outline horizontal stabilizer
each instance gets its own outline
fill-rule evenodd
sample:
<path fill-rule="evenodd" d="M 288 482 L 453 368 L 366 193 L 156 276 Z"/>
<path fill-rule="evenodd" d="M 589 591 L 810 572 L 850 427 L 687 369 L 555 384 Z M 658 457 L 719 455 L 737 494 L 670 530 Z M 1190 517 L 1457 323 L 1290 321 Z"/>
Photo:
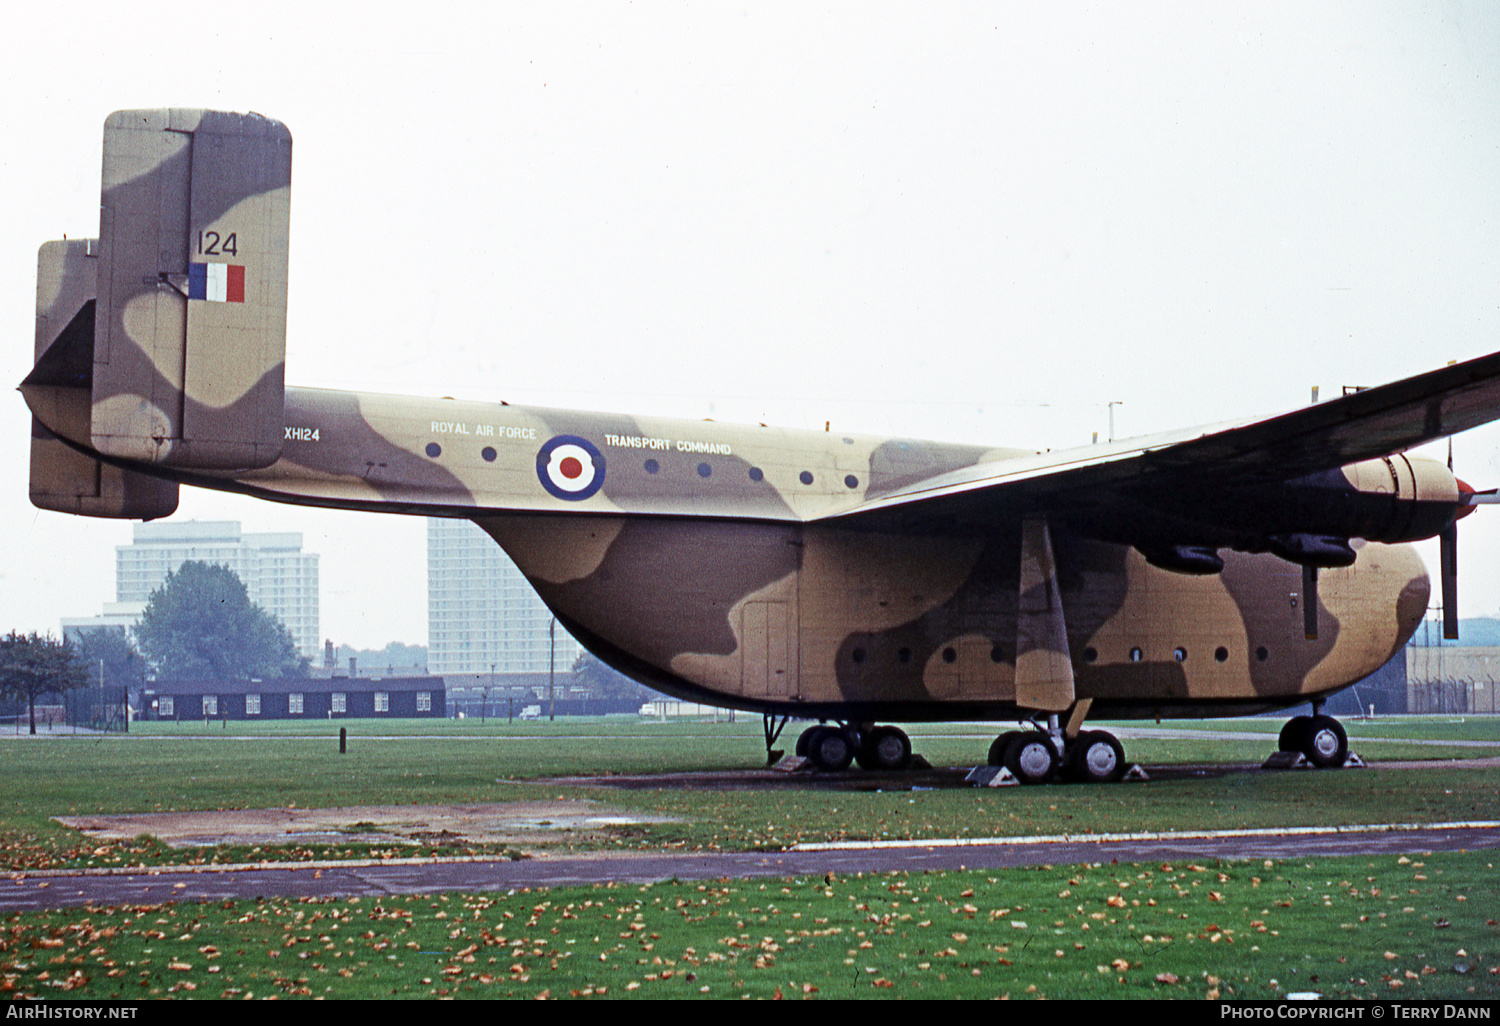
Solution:
<path fill-rule="evenodd" d="M 73 240 L 45 243 L 39 251 L 35 354 L 35 366 L 22 385 L 22 392 L 34 413 L 30 444 L 30 499 L 37 508 L 80 515 L 148 520 L 170 515 L 178 505 L 178 484 L 102 463 L 82 450 L 89 437 L 95 325 L 96 240 Z M 42 425 L 41 418 L 71 439 L 72 444 Z"/>
<path fill-rule="evenodd" d="M 151 520 L 171 515 L 177 509 L 179 490 L 178 484 L 102 463 L 71 447 L 51 434 L 33 418 L 31 448 L 29 494 L 34 506 L 47 510 L 94 517 Z"/>

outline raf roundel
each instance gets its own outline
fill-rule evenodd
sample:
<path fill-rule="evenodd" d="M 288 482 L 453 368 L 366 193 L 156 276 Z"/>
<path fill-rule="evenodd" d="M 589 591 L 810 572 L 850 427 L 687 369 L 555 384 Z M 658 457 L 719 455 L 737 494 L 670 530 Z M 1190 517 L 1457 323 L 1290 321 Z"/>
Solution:
<path fill-rule="evenodd" d="M 539 480 L 548 493 L 557 498 L 569 501 L 581 501 L 594 495 L 602 486 L 605 475 L 605 459 L 598 449 L 589 441 L 579 436 L 561 435 L 552 438 L 542 446 L 537 455 L 537 472 Z"/>

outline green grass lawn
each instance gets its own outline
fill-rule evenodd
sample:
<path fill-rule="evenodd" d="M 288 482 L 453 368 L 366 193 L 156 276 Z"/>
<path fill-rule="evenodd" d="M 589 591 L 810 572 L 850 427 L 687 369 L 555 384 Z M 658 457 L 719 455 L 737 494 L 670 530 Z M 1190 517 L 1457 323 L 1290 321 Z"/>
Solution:
<path fill-rule="evenodd" d="M 741 717 L 738 723 L 643 723 L 628 719 L 478 725 L 471 721 L 344 721 L 351 734 L 343 756 L 327 724 L 294 724 L 288 733 L 255 723 L 255 731 L 159 723 L 129 736 L 38 738 L 0 742 L 0 861 L 5 869 L 416 854 L 410 848 L 376 849 L 358 845 L 171 851 L 148 838 L 104 846 L 51 820 L 56 815 L 217 809 L 493 802 L 549 798 L 587 799 L 620 809 L 674 816 L 679 822 L 620 829 L 602 843 L 559 836 L 559 846 L 607 845 L 749 850 L 828 840 L 999 836 L 1171 829 L 1180 824 L 1216 828 L 1500 818 L 1500 785 L 1494 772 L 1453 769 L 1236 774 L 1098 787 L 1079 785 L 981 790 L 958 787 L 913 791 L 898 778 L 860 789 L 858 770 L 843 778 L 855 788 L 834 791 L 806 782 L 741 790 L 680 786 L 632 789 L 551 780 L 562 776 L 752 769 L 764 764 L 759 718 Z M 1127 755 L 1149 764 L 1261 761 L 1270 749 L 1266 741 L 1177 738 L 1130 740 Z M 914 726 L 915 748 L 936 765 L 965 766 L 981 761 L 994 727 L 969 724 Z M 1495 749 L 1431 747 L 1392 741 L 1357 746 L 1370 759 L 1488 755 Z M 1471 720 L 1463 724 L 1393 723 L 1393 736 L 1449 730 L 1473 741 L 1496 736 L 1495 725 Z M 448 853 L 504 853 L 461 841 L 441 848 Z M 1259 721 L 1219 721 L 1220 729 Z"/>
<path fill-rule="evenodd" d="M 104 908 L 0 917 L 0 991 L 9 997 L 96 998 L 434 997 L 773 998 L 947 997 L 968 998 L 1274 998 L 1308 990 L 1334 998 L 1500 998 L 1500 934 L 1495 917 L 1492 853 L 1398 857 L 1104 864 L 1007 870 L 561 888 L 493 894 L 398 895 L 378 898 L 290 899 Z"/>
<path fill-rule="evenodd" d="M 1500 956 L 1492 853 L 1274 862 L 1053 867 L 997 871 L 555 889 L 501 894 L 171 904 L 7 916 L 0 920 L 0 995 L 45 997 L 497 996 L 710 997 L 1273 997 L 1304 989 L 1342 997 L 1496 997 Z M 899 777 L 832 790 L 803 780 L 757 789 L 603 786 L 596 776 L 759 768 L 765 761 L 758 717 L 731 723 L 643 723 L 632 719 L 507 723 L 400 721 L 257 725 L 152 724 L 125 737 L 59 737 L 0 741 L 0 854 L 7 869 L 510 852 L 464 841 L 417 848 L 350 845 L 171 850 L 150 836 L 104 845 L 52 821 L 52 815 L 286 806 L 325 807 L 577 799 L 678 820 L 623 829 L 587 842 L 561 834 L 556 848 L 781 849 L 802 841 L 961 837 L 1500 818 L 1500 773 L 1462 768 L 1171 776 L 1136 785 L 913 789 Z M 1495 748 L 1416 745 L 1411 740 L 1500 741 L 1499 722 L 1399 719 L 1350 726 L 1366 759 L 1480 758 Z M 1127 741 L 1130 758 L 1153 765 L 1262 761 L 1280 721 L 1241 720 L 1198 725 L 1262 735 L 1233 741 L 1194 737 Z M 937 766 L 979 763 L 996 725 L 915 725 L 915 747 Z M 338 754 L 337 726 L 350 729 L 348 754 Z"/>

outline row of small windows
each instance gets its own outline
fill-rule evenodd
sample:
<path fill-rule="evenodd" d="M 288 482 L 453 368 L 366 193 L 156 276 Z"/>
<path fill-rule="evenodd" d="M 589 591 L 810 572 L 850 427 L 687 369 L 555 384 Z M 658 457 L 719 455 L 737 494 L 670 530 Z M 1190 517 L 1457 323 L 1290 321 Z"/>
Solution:
<path fill-rule="evenodd" d="M 175 696 L 161 696 L 157 701 L 157 712 L 160 717 L 175 717 Z M 219 714 L 218 695 L 203 695 L 202 700 L 202 715 L 208 718 Z M 261 694 L 246 694 L 245 699 L 245 715 L 261 715 Z M 288 693 L 288 714 L 300 714 L 304 713 L 304 695 L 300 693 Z M 347 693 L 333 692 L 330 696 L 332 713 L 342 713 L 347 711 Z M 379 712 L 389 712 L 389 692 L 374 692 L 374 711 Z M 431 692 L 416 692 L 416 707 L 419 712 L 431 712 Z"/>
<path fill-rule="evenodd" d="M 1219 663 L 1227 662 L 1231 653 L 1226 646 L 1218 646 L 1213 653 L 1214 660 Z M 1189 658 L 1188 648 L 1181 646 L 1173 648 L 1172 655 L 1174 660 L 1184 664 Z M 1134 646 L 1128 652 L 1129 662 L 1136 663 L 1144 661 L 1144 653 L 1142 647 Z M 1098 651 L 1091 646 L 1084 650 L 1084 661 L 1091 664 L 1098 659 Z M 1254 653 L 1258 662 L 1265 662 L 1269 657 L 1269 650 L 1264 646 L 1258 646 Z"/>
<path fill-rule="evenodd" d="M 851 661 L 856 664 L 863 664 L 869 656 L 864 647 L 855 647 L 850 654 Z M 942 648 L 941 657 L 944 663 L 952 664 L 957 661 L 958 653 L 953 646 Z M 996 645 L 991 648 L 989 655 L 990 661 L 998 664 L 1005 660 L 1005 652 L 1002 646 Z M 903 647 L 896 651 L 897 661 L 902 664 L 909 664 L 913 654 L 911 648 Z M 1144 650 L 1138 646 L 1129 649 L 1128 660 L 1135 664 L 1144 660 Z M 1229 659 L 1229 650 L 1222 645 L 1215 649 L 1213 656 L 1216 662 L 1223 663 Z M 1184 664 L 1188 658 L 1188 649 L 1179 645 L 1172 652 L 1174 660 Z M 1086 663 L 1095 663 L 1098 658 L 1098 651 L 1092 646 L 1084 649 L 1083 658 Z M 1265 662 L 1270 655 L 1266 646 L 1258 646 L 1255 651 L 1256 661 Z"/>
<path fill-rule="evenodd" d="M 661 471 L 661 463 L 656 458 L 648 458 L 643 465 L 644 470 L 649 474 L 655 475 Z M 699 477 L 707 479 L 713 474 L 712 464 L 701 462 L 696 465 L 696 472 Z M 425 451 L 427 456 L 434 459 L 442 455 L 442 446 L 435 442 L 426 444 Z M 748 471 L 748 477 L 752 482 L 761 483 L 764 478 L 764 471 L 758 467 L 751 467 Z M 814 473 L 804 470 L 799 473 L 799 481 L 806 486 L 812 485 L 815 480 Z M 488 446 L 481 450 L 481 456 L 487 462 L 493 462 L 497 456 L 496 449 Z M 845 486 L 851 490 L 859 487 L 859 478 L 851 473 L 843 478 Z"/>

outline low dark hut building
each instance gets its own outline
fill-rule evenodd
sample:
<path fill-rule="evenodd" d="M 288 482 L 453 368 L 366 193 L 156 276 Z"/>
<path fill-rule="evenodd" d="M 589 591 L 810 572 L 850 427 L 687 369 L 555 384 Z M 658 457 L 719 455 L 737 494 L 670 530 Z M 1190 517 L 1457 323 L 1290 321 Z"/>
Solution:
<path fill-rule="evenodd" d="M 220 720 L 443 717 L 447 706 L 443 677 L 415 676 L 409 677 L 363 678 L 284 679 L 230 683 L 198 681 L 148 682 L 141 691 L 141 718 L 145 720 Z"/>

